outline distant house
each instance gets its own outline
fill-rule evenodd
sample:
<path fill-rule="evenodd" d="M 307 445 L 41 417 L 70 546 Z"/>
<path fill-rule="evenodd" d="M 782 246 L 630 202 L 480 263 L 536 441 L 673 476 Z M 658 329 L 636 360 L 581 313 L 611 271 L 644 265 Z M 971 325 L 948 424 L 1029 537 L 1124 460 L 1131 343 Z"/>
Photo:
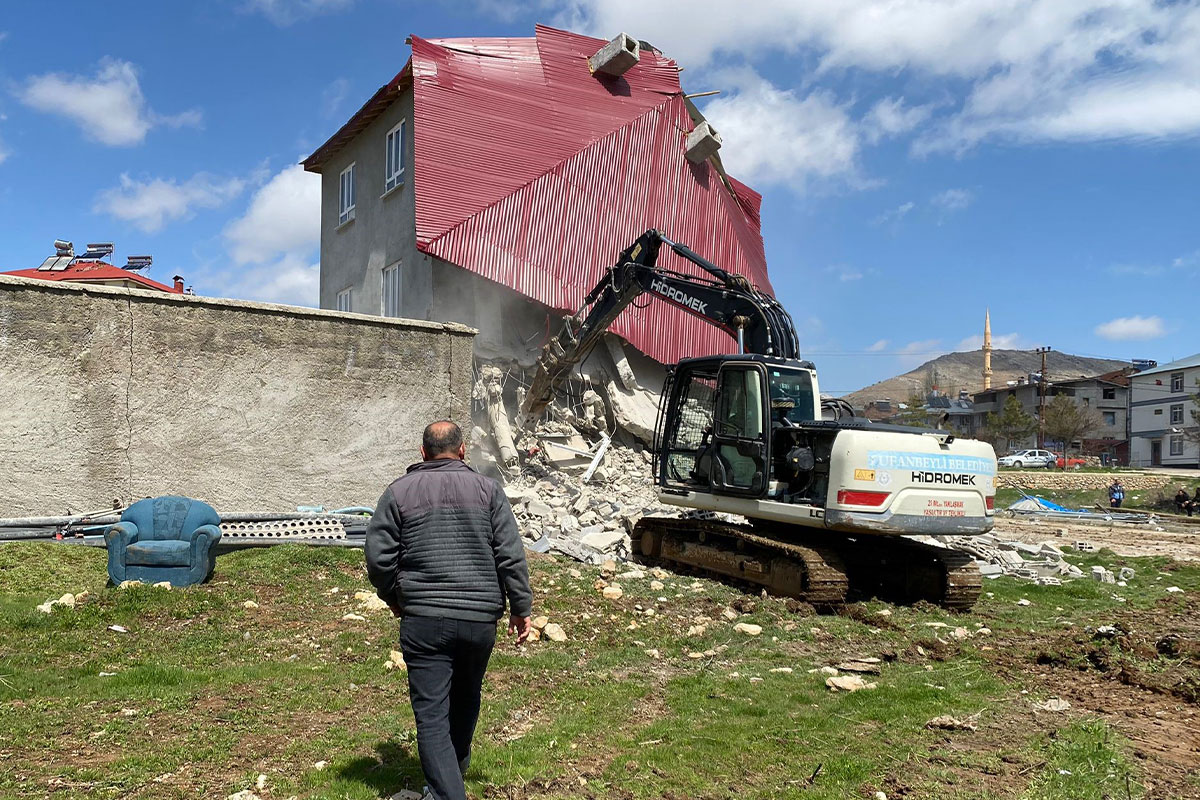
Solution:
<path fill-rule="evenodd" d="M 1187 434 L 1197 428 L 1191 412 L 1197 408 L 1192 396 L 1200 391 L 1200 353 L 1192 356 L 1136 373 L 1130 377 L 1130 419 L 1131 466 L 1200 466 L 1200 448 Z"/>
<path fill-rule="evenodd" d="M 1069 396 L 1077 405 L 1097 410 L 1102 426 L 1085 440 L 1069 443 L 1047 442 L 1045 446 L 1063 448 L 1067 446 L 1118 464 L 1129 463 L 1129 449 L 1127 414 L 1131 367 L 1094 376 L 1048 382 L 1045 391 L 1046 404 L 1056 395 Z M 1037 419 L 1041 410 L 1040 376 L 1034 373 L 1009 385 L 974 393 L 972 431 L 977 433 L 985 427 L 988 413 L 1001 414 L 1009 396 L 1016 396 L 1025 412 Z M 1035 432 L 1024 440 L 1011 442 L 1010 446 L 1016 449 L 1039 446 Z"/>
<path fill-rule="evenodd" d="M 114 252 L 112 243 L 89 244 L 86 253 L 75 257 L 72 243 L 61 241 L 56 242 L 56 254 L 47 258 L 37 268 L 14 270 L 0 273 L 4 275 L 52 281 L 92 284 L 149 290 L 180 294 L 184 293 L 183 277 L 175 275 L 172 287 L 139 274 L 136 270 L 148 268 L 152 264 L 151 256 L 130 256 L 126 267 L 118 267 L 103 260 Z"/>
<path fill-rule="evenodd" d="M 964 437 L 971 436 L 974 431 L 974 404 L 968 392 L 962 390 L 956 398 L 933 391 L 927 396 L 924 410 L 931 418 L 931 424 L 940 429 L 951 430 Z"/>
<path fill-rule="evenodd" d="M 652 227 L 771 293 L 758 217 L 761 196 L 725 173 L 715 149 L 721 141 L 682 90 L 675 61 L 623 34 L 611 43 L 539 25 L 533 38 L 411 39 L 411 60 L 302 164 L 322 177 L 320 306 L 343 311 L 466 323 L 478 329 L 476 355 L 531 363 L 560 317 L 579 309 L 585 295 L 640 233 Z M 627 309 L 610 329 L 654 360 L 667 364 L 686 356 L 732 351 L 735 345 L 725 333 L 665 302 L 650 302 Z M 660 264 L 677 271 L 699 274 L 694 266 L 664 248 Z M 603 49 L 615 46 L 618 65 L 597 61 Z"/>

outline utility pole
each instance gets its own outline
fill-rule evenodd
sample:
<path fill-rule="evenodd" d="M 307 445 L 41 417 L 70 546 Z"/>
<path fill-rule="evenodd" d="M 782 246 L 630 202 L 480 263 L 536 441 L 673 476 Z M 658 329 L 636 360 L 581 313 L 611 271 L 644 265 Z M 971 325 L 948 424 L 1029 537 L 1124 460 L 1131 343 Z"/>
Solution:
<path fill-rule="evenodd" d="M 1047 377 L 1046 372 L 1046 363 L 1047 353 L 1053 349 L 1048 347 L 1039 347 L 1034 351 L 1041 354 L 1041 367 L 1038 390 L 1039 400 L 1038 423 L 1038 445 L 1039 449 L 1045 449 L 1044 428 L 1044 421 Z"/>

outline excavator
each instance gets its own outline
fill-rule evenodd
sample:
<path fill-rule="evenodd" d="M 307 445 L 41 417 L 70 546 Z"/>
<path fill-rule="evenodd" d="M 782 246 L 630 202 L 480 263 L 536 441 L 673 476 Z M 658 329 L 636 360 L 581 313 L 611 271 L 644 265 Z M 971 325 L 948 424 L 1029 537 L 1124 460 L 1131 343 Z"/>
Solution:
<path fill-rule="evenodd" d="M 943 545 L 945 536 L 982 534 L 993 528 L 996 460 L 992 446 L 945 431 L 875 423 L 856 414 L 843 400 L 821 400 L 814 364 L 800 358 L 798 338 L 790 314 L 772 297 L 758 290 L 743 276 L 723 269 L 652 228 L 630 245 L 544 347 L 520 412 L 523 425 L 542 413 L 569 374 L 581 364 L 621 312 L 644 295 L 673 304 L 727 332 L 736 342 L 737 354 L 685 359 L 668 369 L 655 428 L 653 472 L 660 502 L 693 510 L 679 518 L 643 517 L 631 533 L 635 552 L 646 559 L 715 573 L 827 609 L 855 599 L 876 597 L 902 603 L 931 602 L 959 611 L 971 608 L 981 591 L 980 573 L 969 556 Z M 702 276 L 678 272 L 656 265 L 663 246 L 700 269 Z"/>

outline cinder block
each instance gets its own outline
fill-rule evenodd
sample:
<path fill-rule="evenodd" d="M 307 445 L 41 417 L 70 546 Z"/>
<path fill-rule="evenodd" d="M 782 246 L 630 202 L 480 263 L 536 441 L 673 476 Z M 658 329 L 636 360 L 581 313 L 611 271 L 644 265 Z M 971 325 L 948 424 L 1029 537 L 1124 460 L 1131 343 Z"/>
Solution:
<path fill-rule="evenodd" d="M 638 41 L 629 35 L 622 32 L 615 37 L 598 50 L 588 61 L 589 69 L 594 73 L 599 72 L 613 76 L 620 76 L 639 62 L 640 54 L 640 47 Z"/>
<path fill-rule="evenodd" d="M 686 158 L 693 163 L 701 163 L 716 153 L 722 145 L 722 140 L 718 132 L 706 120 L 699 124 L 688 134 L 685 145 Z"/>

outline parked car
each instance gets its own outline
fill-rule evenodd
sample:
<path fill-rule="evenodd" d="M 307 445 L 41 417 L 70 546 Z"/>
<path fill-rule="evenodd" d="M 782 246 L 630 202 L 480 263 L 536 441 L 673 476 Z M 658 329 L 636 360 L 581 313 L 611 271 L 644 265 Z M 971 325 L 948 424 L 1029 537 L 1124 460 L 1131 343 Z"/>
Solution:
<path fill-rule="evenodd" d="M 1077 457 L 1069 457 L 1065 459 L 1063 455 L 1059 454 L 1055 454 L 1056 460 L 1055 466 L 1059 469 L 1064 469 L 1066 468 L 1077 469 L 1086 465 L 1085 459 Z"/>
<path fill-rule="evenodd" d="M 1028 467 L 1053 468 L 1056 463 L 1056 455 L 1050 451 L 1039 449 L 1027 449 L 1001 457 L 997 460 L 998 466 L 1013 467 Z"/>

